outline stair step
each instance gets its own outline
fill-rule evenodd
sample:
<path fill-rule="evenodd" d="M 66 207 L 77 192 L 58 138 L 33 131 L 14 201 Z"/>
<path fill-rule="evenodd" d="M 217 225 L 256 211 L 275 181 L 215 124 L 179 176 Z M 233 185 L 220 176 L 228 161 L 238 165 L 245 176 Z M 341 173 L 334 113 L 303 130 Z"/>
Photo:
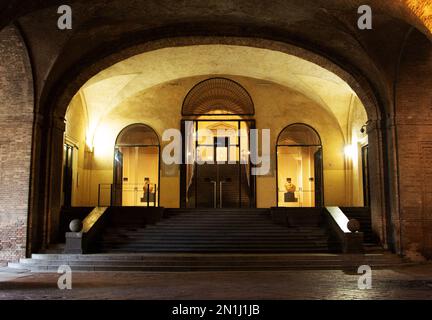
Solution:
<path fill-rule="evenodd" d="M 104 252 L 124 253 L 128 252 L 147 253 L 195 253 L 206 252 L 221 253 L 225 252 L 234 253 L 244 252 L 253 253 L 301 253 L 305 252 L 328 253 L 330 248 L 337 247 L 337 243 L 330 241 L 326 226 L 316 222 L 321 220 L 319 209 L 309 209 L 289 210 L 294 213 L 301 213 L 305 218 L 303 227 L 291 227 L 275 224 L 271 218 L 270 209 L 218 209 L 209 208 L 205 209 L 165 209 L 163 220 L 153 225 L 143 225 L 144 218 L 136 215 L 131 219 L 118 214 L 111 221 L 111 225 L 106 229 L 97 247 Z M 372 237 L 365 231 L 365 240 L 371 241 Z M 368 231 L 366 221 L 362 226 Z M 377 249 L 370 247 L 371 252 Z"/>
<path fill-rule="evenodd" d="M 222 271 L 243 271 L 283 270 L 296 269 L 300 270 L 311 269 L 357 269 L 359 265 L 367 264 L 375 269 L 404 264 L 401 258 L 389 253 L 369 254 L 359 255 L 322 253 L 327 249 L 314 248 L 314 253 L 295 253 L 297 249 L 289 250 L 293 253 L 284 253 L 284 250 L 272 249 L 274 253 L 233 253 L 237 250 L 224 249 L 232 253 L 217 253 L 217 249 L 204 251 L 196 248 L 189 250 L 196 253 L 183 253 L 181 248 L 175 249 L 176 254 L 171 252 L 161 253 L 151 253 L 153 247 L 144 253 L 136 254 L 122 253 L 122 249 L 112 249 L 117 253 L 103 254 L 88 254 L 84 255 L 74 254 L 33 254 L 31 259 L 21 259 L 19 263 L 9 263 L 9 269 L 18 271 L 30 270 L 34 272 L 57 272 L 59 265 L 69 265 L 73 271 L 84 271 L 167 272 Z M 248 248 L 243 251 L 248 252 Z"/>
<path fill-rule="evenodd" d="M 316 244 L 308 246 L 307 245 L 301 246 L 240 246 L 218 245 L 210 246 L 212 245 L 200 245 L 174 246 L 166 245 L 168 246 L 158 245 L 143 245 L 117 245 L 109 246 L 109 250 L 113 249 L 127 249 L 133 252 L 142 250 L 145 252 L 148 250 L 153 252 L 172 251 L 178 251 L 187 252 L 195 250 L 201 250 L 205 251 L 210 250 L 215 250 L 219 252 L 223 252 L 226 250 L 239 251 L 248 250 L 254 252 L 259 252 L 267 250 L 273 250 L 303 252 L 313 252 L 319 249 L 321 253 L 323 249 L 328 250 L 328 246 L 324 244 L 320 245 Z M 102 249 L 106 249 L 103 246 Z"/>
<path fill-rule="evenodd" d="M 168 217 L 154 225 L 143 226 L 141 222 L 137 219 L 121 222 L 121 216 L 117 217 L 116 223 L 106 230 L 99 244 L 99 248 L 107 252 L 255 252 L 329 252 L 329 246 L 334 243 L 328 241 L 328 236 L 326 231 L 323 227 L 316 224 L 319 214 L 315 211 L 310 215 L 314 220 L 311 224 L 300 228 L 290 228 L 273 223 L 269 209 L 200 209 L 196 210 L 184 209 L 167 209 L 164 215 Z"/>
<path fill-rule="evenodd" d="M 160 241 L 166 240 L 173 241 L 180 240 L 187 241 L 188 239 L 193 240 L 204 240 L 208 239 L 214 241 L 218 240 L 225 241 L 234 241 L 238 240 L 253 241 L 296 241 L 294 240 L 303 241 L 319 239 L 324 239 L 328 240 L 329 237 L 322 235 L 310 235 L 306 236 L 302 235 L 283 235 L 265 236 L 261 236 L 254 234 L 247 234 L 235 236 L 227 235 L 222 236 L 220 235 L 205 235 L 199 234 L 195 235 L 185 234 L 165 235 L 161 234 L 154 234 L 122 235 L 116 234 L 114 235 L 105 235 L 102 237 L 102 241 L 115 239 L 125 241 L 134 240 L 145 240 L 150 239 Z"/>
<path fill-rule="evenodd" d="M 336 264 L 316 265 L 305 264 L 282 266 L 275 266 L 271 265 L 267 266 L 194 266 L 187 265 L 181 266 L 119 266 L 115 265 L 99 266 L 75 266 L 71 269 L 75 272 L 102 272 L 106 271 L 113 272 L 189 272 L 230 271 L 266 271 L 264 270 L 272 271 L 295 270 L 326 270 L 345 269 L 347 268 L 355 270 L 357 268 L 349 264 L 345 264 L 335 263 Z M 56 273 L 59 268 L 51 266 L 36 266 L 31 269 L 32 272 L 47 273 Z M 373 266 L 374 269 L 385 268 L 392 265 L 388 263 L 378 263 Z"/>
<path fill-rule="evenodd" d="M 212 243 L 204 242 L 197 242 L 193 243 L 189 242 L 179 243 L 163 243 L 153 242 L 149 241 L 149 242 L 132 243 L 110 242 L 104 244 L 104 247 L 109 247 L 113 248 L 117 247 L 146 248 L 144 247 L 159 248 L 203 248 L 269 248 L 299 248 L 303 249 L 307 248 L 324 247 L 328 247 L 328 242 L 314 242 L 304 243 L 300 242 L 296 243 L 278 244 L 266 243 L 254 243 L 250 244 L 242 243 L 230 243 L 216 242 Z"/>
<path fill-rule="evenodd" d="M 31 259 L 36 260 L 80 260 L 84 261 L 89 260 L 110 260 L 114 259 L 119 260 L 152 260 L 156 259 L 161 260 L 169 259 L 170 260 L 174 259 L 201 260 L 215 260 L 215 259 L 227 261 L 238 260 L 242 260 L 246 261 L 258 259 L 264 260 L 268 259 L 273 260 L 279 260 L 283 261 L 288 260 L 307 259 L 312 261 L 333 259 L 346 260 L 350 261 L 367 259 L 371 260 L 376 259 L 384 259 L 395 258 L 400 259 L 397 255 L 386 252 L 385 253 L 375 254 L 334 254 L 328 253 L 316 255 L 316 254 L 263 254 L 205 254 L 201 255 L 197 254 L 157 254 L 153 253 L 127 254 L 109 254 L 105 253 L 93 254 L 32 254 Z"/>
<path fill-rule="evenodd" d="M 134 252 L 138 253 L 143 252 L 168 253 L 190 253 L 194 252 L 199 253 L 222 253 L 226 252 L 239 253 L 244 253 L 248 252 L 253 253 L 302 253 L 306 252 L 311 253 L 324 253 L 328 252 L 328 248 L 314 248 L 307 251 L 298 248 L 288 249 L 265 248 L 263 249 L 256 248 L 252 249 L 242 248 L 243 249 L 223 248 L 212 249 L 210 248 L 187 248 L 165 249 L 145 248 L 145 251 L 141 248 L 135 249 L 131 248 L 123 249 L 114 248 L 109 251 L 111 253 L 119 252 L 117 253 Z"/>
<path fill-rule="evenodd" d="M 155 234 L 159 233 L 167 235 L 172 234 L 185 234 L 185 232 L 192 235 L 197 234 L 205 234 L 203 235 L 212 234 L 221 235 L 228 234 L 233 235 L 240 234 L 238 235 L 246 234 L 271 235 L 305 235 L 303 236 L 312 235 L 323 235 L 327 233 L 323 230 L 299 231 L 300 230 L 278 229 L 272 230 L 271 233 L 266 230 L 260 230 L 238 229 L 234 228 L 230 229 L 201 228 L 169 228 L 169 232 L 165 232 L 166 229 L 153 228 L 137 229 L 132 228 L 128 229 L 114 230 L 109 230 L 104 234 L 119 234 L 132 235 L 151 234 Z"/>

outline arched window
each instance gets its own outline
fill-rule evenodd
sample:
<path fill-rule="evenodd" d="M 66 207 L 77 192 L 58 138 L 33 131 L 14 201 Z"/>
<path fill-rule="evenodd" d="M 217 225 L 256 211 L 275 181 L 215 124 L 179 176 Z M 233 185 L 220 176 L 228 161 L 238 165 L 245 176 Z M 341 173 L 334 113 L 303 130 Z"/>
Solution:
<path fill-rule="evenodd" d="M 116 147 L 125 146 L 135 146 L 139 145 L 154 146 L 159 146 L 159 140 L 157 135 L 155 131 L 150 127 L 144 124 L 135 124 L 128 126 L 121 131 L 118 136 L 116 140 Z"/>
<path fill-rule="evenodd" d="M 123 129 L 119 134 L 116 140 L 114 156 L 114 177 L 112 197 L 112 203 L 116 206 L 158 206 L 159 202 L 159 157 L 160 149 L 158 136 L 152 128 L 144 124 L 133 124 Z"/>
<path fill-rule="evenodd" d="M 284 128 L 278 136 L 276 149 L 277 151 L 277 198 L 278 206 L 283 207 L 319 207 L 323 205 L 323 176 L 322 153 L 322 147 L 321 140 L 316 130 L 305 124 L 293 124 Z"/>
<path fill-rule="evenodd" d="M 284 128 L 279 135 L 277 143 L 278 146 L 312 146 L 321 146 L 321 140 L 317 132 L 311 127 L 307 125 L 303 124 L 293 124 Z"/>
<path fill-rule="evenodd" d="M 194 86 L 189 92 L 183 101 L 182 112 L 182 116 L 217 115 L 254 115 L 254 105 L 251 97 L 244 87 L 232 80 L 225 78 L 212 78 L 203 81 Z"/>

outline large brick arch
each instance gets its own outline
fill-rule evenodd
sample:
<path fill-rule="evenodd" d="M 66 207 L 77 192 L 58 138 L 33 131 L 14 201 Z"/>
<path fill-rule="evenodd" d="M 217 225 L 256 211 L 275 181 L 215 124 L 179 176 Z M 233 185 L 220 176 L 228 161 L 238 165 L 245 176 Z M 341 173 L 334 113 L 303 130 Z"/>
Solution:
<path fill-rule="evenodd" d="M 42 232 L 42 237 L 48 241 L 57 237 L 55 227 L 58 222 L 58 216 L 60 208 L 58 191 L 61 185 L 60 165 L 58 160 L 61 155 L 64 126 L 63 121 L 67 108 L 72 98 L 81 87 L 92 77 L 101 71 L 118 62 L 137 54 L 168 47 L 189 46 L 204 44 L 226 44 L 269 49 L 293 55 L 309 61 L 331 71 L 347 82 L 360 98 L 365 106 L 370 121 L 369 132 L 372 147 L 370 152 L 374 160 L 372 166 L 373 176 L 372 176 L 374 200 L 372 207 L 374 228 L 384 242 L 388 241 L 386 228 L 385 185 L 385 151 L 383 147 L 385 138 L 381 131 L 383 118 L 382 103 L 376 95 L 367 78 L 343 65 L 345 68 L 318 54 L 287 43 L 257 38 L 215 37 L 190 37 L 164 38 L 129 47 L 106 56 L 101 56 L 88 63 L 83 62 L 77 70 L 69 78 L 67 72 L 61 82 L 52 93 L 45 93 L 50 104 L 41 105 L 40 111 L 44 121 L 36 131 L 34 143 L 39 155 L 32 159 L 37 162 L 41 159 L 45 159 L 43 163 L 34 166 L 44 167 L 47 171 L 47 180 L 40 179 L 41 184 L 34 188 L 33 193 L 46 193 L 45 198 L 50 199 L 51 203 L 44 207 L 33 208 L 32 216 L 43 216 L 51 223 Z M 50 143 L 44 148 L 40 148 L 44 139 Z"/>
<path fill-rule="evenodd" d="M 330 8 L 336 8 L 342 11 L 350 10 L 353 8 L 357 8 L 361 5 L 368 4 L 380 12 L 385 12 L 414 26 L 426 34 L 431 34 L 432 30 L 432 16 L 430 12 L 431 4 L 429 0 L 403 0 L 399 1 L 379 0 L 369 0 L 366 4 L 364 0 L 315 0 L 315 4 L 321 8 L 328 10 Z M 7 25 L 16 19 L 38 10 L 43 10 L 50 7 L 57 7 L 65 3 L 61 0 L 48 0 L 30 1 L 24 2 L 20 0 L 5 0 L 0 3 L 0 29 Z M 76 5 L 77 0 L 71 0 L 67 3 L 72 6 Z M 112 3 L 125 3 L 121 0 L 117 1 L 113 0 Z M 94 0 L 95 5 L 104 0 Z M 309 2 L 305 4 L 310 6 Z"/>
<path fill-rule="evenodd" d="M 370 32 L 361 32 L 351 28 L 357 17 L 356 9 L 364 0 L 318 0 L 312 5 L 292 1 L 274 0 L 274 6 L 233 5 L 230 1 L 214 1 L 212 10 L 189 2 L 176 9 L 177 2 L 172 2 L 173 6 L 146 7 L 149 2 L 140 2 L 140 7 L 149 9 L 125 12 L 124 0 L 109 1 L 109 10 L 101 10 L 98 18 L 85 2 L 71 0 L 70 4 L 76 9 L 77 27 L 73 32 L 60 34 L 52 30 L 51 25 L 57 16 L 55 8 L 63 2 L 54 0 L 23 3 L 13 0 L 4 0 L 0 6 L 0 29 L 16 19 L 23 30 L 30 48 L 39 49 L 40 33 L 29 32 L 44 26 L 39 32 L 48 39 L 54 34 L 54 40 L 44 42 L 41 50 L 33 50 L 34 74 L 35 87 L 41 90 L 33 100 L 33 80 L 27 51 L 17 28 L 9 26 L 0 32 L 2 52 L 12 52 L 0 62 L 6 94 L 0 96 L 0 108 L 13 107 L 15 111 L 0 114 L 2 128 L 8 129 L 0 138 L 0 196 L 6 197 L 6 189 L 10 180 L 20 176 L 22 185 L 18 190 L 12 189 L 15 200 L 8 196 L 5 208 L 0 208 L 0 227 L 7 224 L 7 211 L 16 215 L 17 224 L 10 227 L 21 238 L 5 235 L 3 252 L 9 256 L 22 256 L 25 246 L 25 225 L 28 220 L 29 252 L 36 250 L 55 236 L 56 214 L 58 210 L 58 191 L 60 187 L 59 162 L 64 126 L 63 119 L 65 111 L 72 97 L 87 80 L 105 68 L 132 55 L 161 48 L 188 45 L 221 43 L 271 49 L 298 56 L 315 63 L 337 74 L 355 90 L 366 108 L 370 120 L 369 137 L 375 142 L 370 154 L 377 164 L 371 182 L 375 189 L 373 193 L 380 200 L 373 204 L 373 227 L 385 243 L 395 242 L 396 251 L 414 250 L 429 255 L 432 245 L 430 238 L 429 197 L 428 181 L 410 180 L 412 176 L 425 178 L 413 169 L 412 161 L 421 162 L 428 158 L 429 115 L 427 86 L 432 67 L 430 61 L 431 17 L 426 7 L 430 1 L 414 0 L 395 1 L 379 0 L 370 1 L 379 26 Z M 28 172 L 30 165 L 28 160 L 31 150 L 27 135 L 33 122 L 32 105 L 38 106 L 33 137 L 32 175 Z M 393 59 L 399 55 L 400 41 L 411 28 L 411 33 L 404 45 L 397 71 Z M 207 23 L 216 25 L 216 29 L 205 30 L 193 17 L 205 15 Z M 12 202 L 25 198 L 31 176 L 31 201 Z M 30 212 L 29 220 L 21 219 L 29 206 Z M 422 110 L 427 115 L 418 117 L 413 110 Z M 120 13 L 126 18 L 120 22 L 113 16 Z M 11 136 L 11 123 L 19 134 Z M 94 7 L 105 0 L 96 0 L 91 2 Z M 23 153 L 17 161 L 13 162 L 19 150 Z M 152 9 L 164 14 L 155 16 Z M 406 128 L 415 128 L 409 135 Z M 419 72 L 422 77 L 412 79 Z M 423 234 L 421 239 L 412 235 Z M 416 198 L 418 203 L 409 205 Z M 88 42 L 79 46 L 85 38 Z M 314 27 L 318 21 L 321 28 Z M 300 16 L 301 23 L 295 23 Z"/>

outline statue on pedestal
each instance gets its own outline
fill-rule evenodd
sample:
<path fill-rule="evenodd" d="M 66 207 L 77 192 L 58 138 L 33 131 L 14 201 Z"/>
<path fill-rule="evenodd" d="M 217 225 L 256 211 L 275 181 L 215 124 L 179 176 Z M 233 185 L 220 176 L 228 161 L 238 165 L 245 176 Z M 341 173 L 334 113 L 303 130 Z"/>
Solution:
<path fill-rule="evenodd" d="M 146 177 L 145 179 L 144 177 L 143 196 L 141 199 L 141 202 L 154 202 L 155 200 L 155 188 L 154 184 L 150 182 L 150 178 Z"/>
<path fill-rule="evenodd" d="M 289 192 L 294 193 L 296 190 L 296 186 L 292 183 L 292 179 L 291 178 L 287 178 L 286 181 L 285 186 L 286 192 Z"/>
<path fill-rule="evenodd" d="M 143 186 L 144 195 L 146 195 L 148 193 L 154 193 L 154 185 L 150 182 L 150 178 L 146 177 L 144 180 L 144 188 Z"/>
<path fill-rule="evenodd" d="M 285 202 L 297 202 L 298 200 L 295 196 L 296 186 L 292 183 L 292 179 L 291 178 L 287 178 L 286 180 L 285 187 L 286 192 L 285 193 Z"/>

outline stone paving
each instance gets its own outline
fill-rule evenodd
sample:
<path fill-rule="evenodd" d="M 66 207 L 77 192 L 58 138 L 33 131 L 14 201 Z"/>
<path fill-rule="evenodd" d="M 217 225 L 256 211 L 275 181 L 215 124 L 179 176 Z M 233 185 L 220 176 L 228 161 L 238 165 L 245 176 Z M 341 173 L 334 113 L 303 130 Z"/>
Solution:
<path fill-rule="evenodd" d="M 432 299 L 432 263 L 419 265 L 394 268 L 386 270 L 373 270 L 372 289 L 368 290 L 359 290 L 357 284 L 359 275 L 354 272 L 334 271 L 317 271 L 249 272 L 201 272 L 179 273 L 131 273 L 113 272 L 73 273 L 72 281 L 73 285 L 72 290 L 61 290 L 56 287 L 59 274 L 20 274 L 0 283 L 0 299 L 83 299 L 87 300 L 98 299 L 159 299 L 163 300 L 172 299 L 213 299 L 217 300 L 246 299 L 332 299 Z"/>

